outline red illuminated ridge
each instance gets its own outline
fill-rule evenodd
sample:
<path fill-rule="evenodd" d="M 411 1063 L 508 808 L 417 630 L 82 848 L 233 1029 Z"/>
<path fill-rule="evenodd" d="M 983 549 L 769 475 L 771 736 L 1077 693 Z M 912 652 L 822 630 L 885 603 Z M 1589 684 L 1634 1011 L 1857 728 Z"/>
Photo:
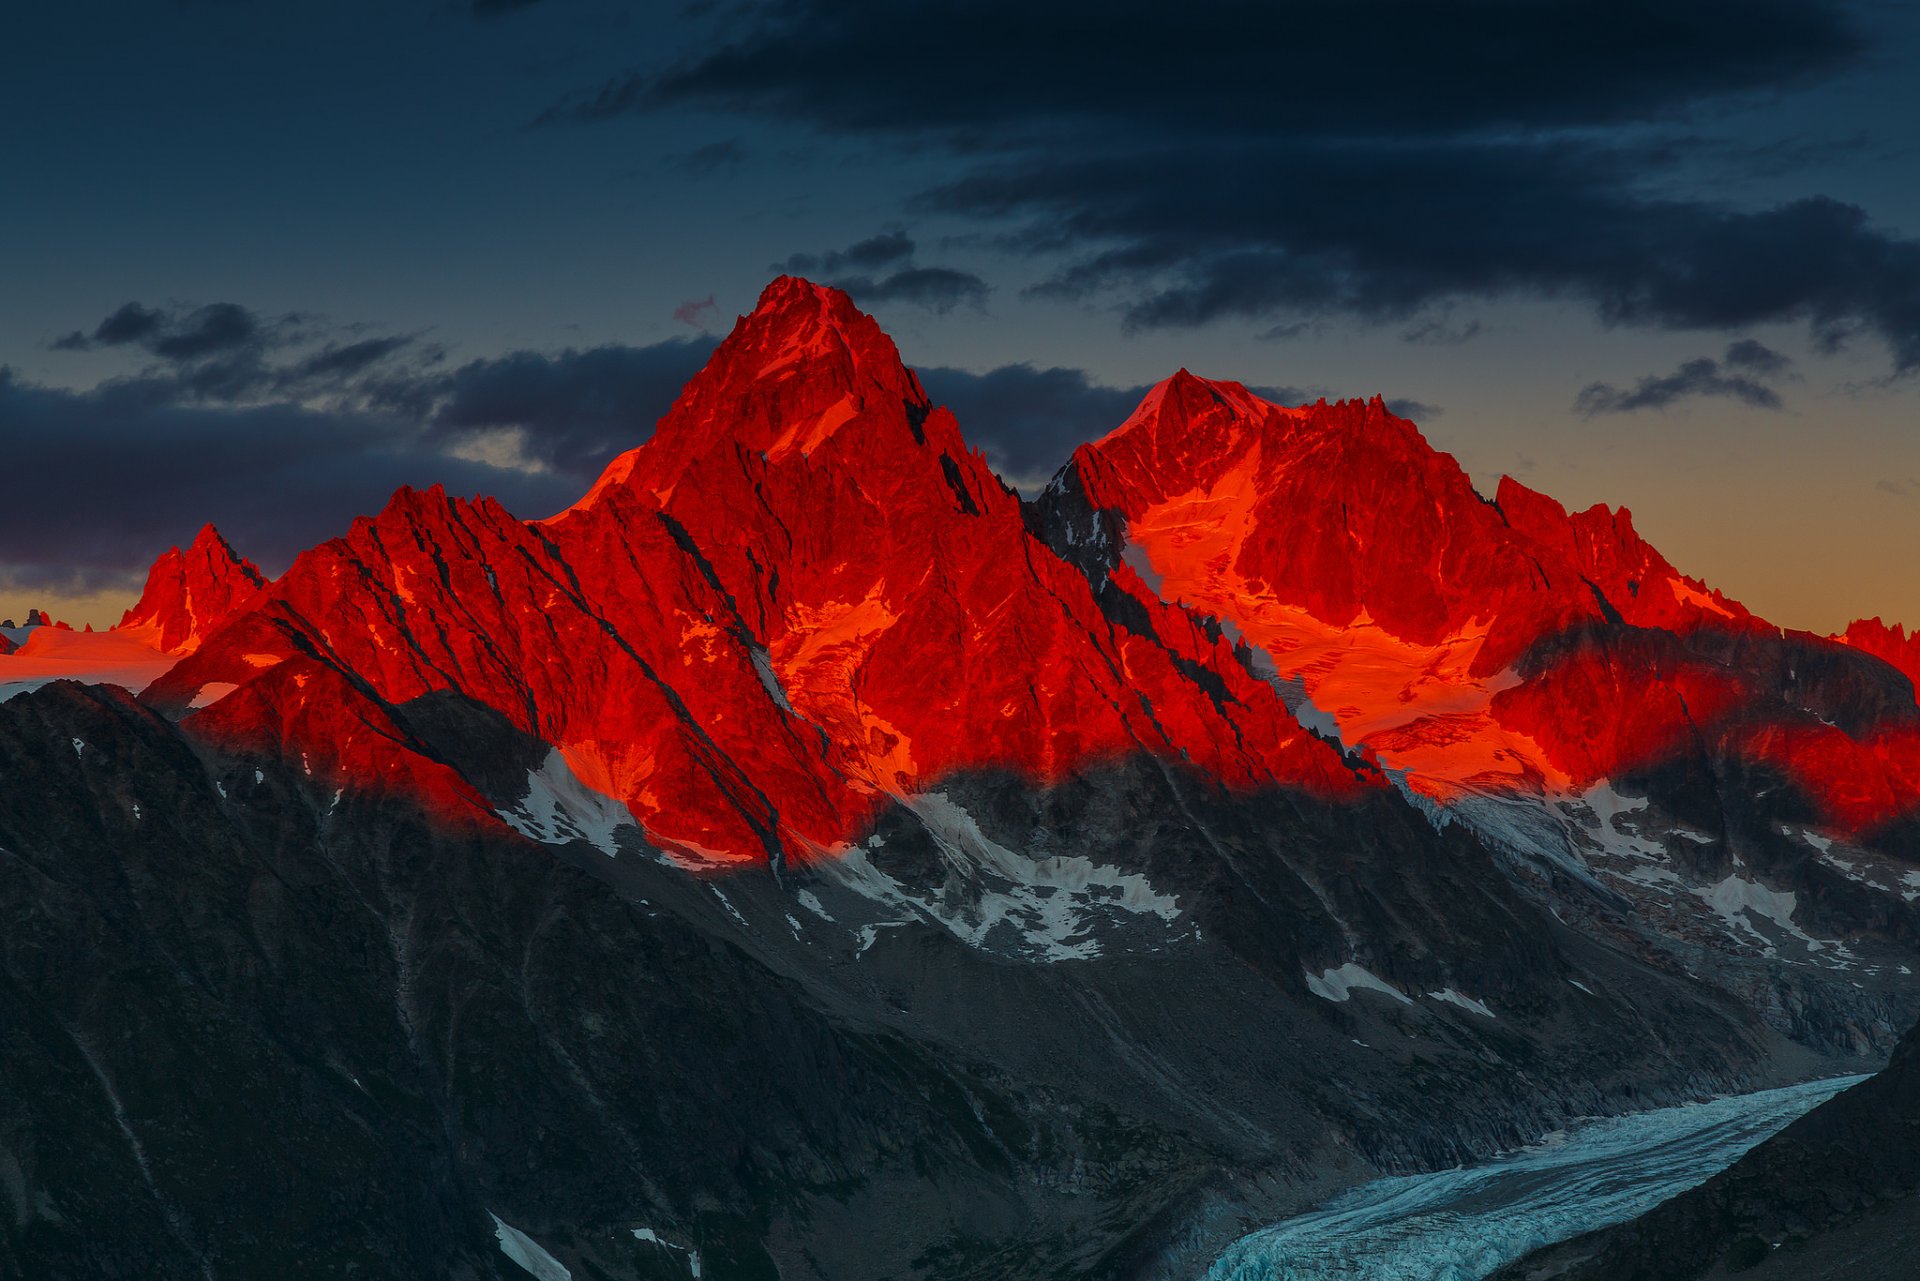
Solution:
<path fill-rule="evenodd" d="M 265 582 L 255 565 L 239 556 L 211 524 L 205 524 L 185 552 L 176 546 L 160 557 L 151 569 L 140 600 L 124 615 L 116 630 L 167 653 L 185 654 L 232 616 Z"/>
<path fill-rule="evenodd" d="M 1577 514 L 1509 479 L 1489 502 L 1456 464 L 1378 400 L 1286 407 L 1180 370 L 1107 438 L 1079 449 L 1049 501 L 1081 501 L 1124 522 L 1126 540 L 1072 565 L 1029 530 L 1030 512 L 928 396 L 877 323 L 837 291 L 785 277 L 768 287 L 644 443 L 615 459 L 579 503 L 549 520 L 523 523 L 495 502 L 406 489 L 267 585 L 209 529 L 187 552 L 163 556 L 127 626 L 187 655 L 145 694 L 210 742 L 296 760 L 331 786 L 399 790 L 462 822 L 492 823 L 496 805 L 430 737 L 428 707 L 454 695 L 532 745 L 544 786 L 587 789 L 623 809 L 653 844 L 695 865 L 818 857 L 860 836 L 881 806 L 983 770 L 1045 787 L 1132 757 L 1154 757 L 1229 792 L 1286 787 L 1334 802 L 1378 793 L 1384 778 L 1303 729 L 1287 701 L 1439 802 L 1485 793 L 1560 795 L 1685 759 L 1761 762 L 1825 796 L 1831 822 L 1865 828 L 1912 810 L 1920 793 L 1920 707 L 1882 708 L 1872 671 L 1855 672 L 1847 730 L 1783 693 L 1783 672 L 1819 668 L 1830 641 L 1787 637 L 1673 566 L 1636 532 L 1629 513 L 1598 506 Z"/>

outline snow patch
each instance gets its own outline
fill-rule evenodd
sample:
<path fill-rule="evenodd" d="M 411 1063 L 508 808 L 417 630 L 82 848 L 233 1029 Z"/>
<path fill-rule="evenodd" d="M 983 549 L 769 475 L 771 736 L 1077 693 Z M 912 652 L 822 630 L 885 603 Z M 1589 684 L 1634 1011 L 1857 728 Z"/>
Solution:
<path fill-rule="evenodd" d="M 572 1273 L 530 1237 L 489 1211 L 489 1215 L 495 1225 L 495 1235 L 502 1253 L 539 1281 L 570 1281 Z"/>
<path fill-rule="evenodd" d="M 588 842 L 609 856 L 618 856 L 617 832 L 624 827 L 638 831 L 638 825 L 624 804 L 586 785 L 575 774 L 560 750 L 552 749 L 540 768 L 528 774 L 528 795 L 513 806 L 497 811 L 503 820 L 530 839 L 547 844 L 564 844 L 577 840 Z"/>
<path fill-rule="evenodd" d="M 1727 923 L 1730 933 L 1750 935 L 1768 956 L 1777 954 L 1773 941 L 1756 926 L 1754 917 L 1768 919 L 1785 932 L 1801 941 L 1809 952 L 1820 952 L 1825 945 L 1800 930 L 1791 920 L 1798 901 L 1794 892 L 1775 891 L 1757 882 L 1731 875 L 1710 886 L 1694 888 L 1693 892 Z"/>
<path fill-rule="evenodd" d="M 687 1255 L 690 1277 L 697 1281 L 702 1277 L 702 1265 L 700 1253 L 697 1249 L 667 1240 L 652 1229 L 643 1227 L 631 1230 L 637 1240 L 659 1246 L 666 1249 L 678 1251 Z"/>
<path fill-rule="evenodd" d="M 1398 989 L 1390 985 L 1356 962 L 1349 962 L 1337 967 L 1328 969 L 1317 975 L 1309 973 L 1305 976 L 1306 985 L 1313 995 L 1332 1002 L 1343 1003 L 1351 999 L 1352 993 L 1357 990 L 1367 990 L 1380 992 L 1403 1004 L 1411 1004 L 1411 999 Z"/>
<path fill-rule="evenodd" d="M 208 682 L 200 687 L 188 705 L 188 710 L 198 710 L 211 705 L 239 688 L 238 684 L 225 682 Z"/>
<path fill-rule="evenodd" d="M 1481 1001 L 1463 994 L 1451 988 L 1428 993 L 1429 998 L 1450 1003 L 1470 1012 L 1492 1019 L 1497 1017 L 1492 1010 Z"/>
<path fill-rule="evenodd" d="M 876 864 L 867 848 L 851 845 L 817 864 L 822 874 L 886 909 L 893 919 L 869 924 L 860 930 L 862 952 L 873 942 L 879 928 L 921 921 L 937 926 L 972 947 L 1047 962 L 1091 959 L 1103 954 L 1097 927 L 1128 919 L 1153 918 L 1170 925 L 1182 916 L 1176 897 L 1159 893 L 1144 876 L 1097 864 L 1082 856 L 1030 857 L 1014 853 L 985 837 L 974 818 L 942 792 L 929 792 L 903 800 L 932 837 L 948 868 L 946 884 L 925 894 L 913 892 Z"/>

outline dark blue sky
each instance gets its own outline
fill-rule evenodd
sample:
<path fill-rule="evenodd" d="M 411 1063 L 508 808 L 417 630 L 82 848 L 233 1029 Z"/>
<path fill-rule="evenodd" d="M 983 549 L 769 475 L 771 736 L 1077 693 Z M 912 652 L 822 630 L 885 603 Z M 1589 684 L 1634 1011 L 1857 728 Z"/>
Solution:
<path fill-rule="evenodd" d="M 1874 612 L 1920 622 L 1920 432 L 1920 173 L 1909 137 L 1920 103 L 1920 21 L 1905 4 L 1366 0 L 1337 5 L 829 1 L 625 5 L 586 0 L 43 5 L 10 14 L 0 57 L 1 204 L 0 471 L 0 616 L 42 602 L 79 620 L 110 621 L 151 557 L 210 518 L 271 571 L 407 481 L 498 493 L 528 517 L 570 502 L 609 454 L 638 441 L 713 340 L 782 267 L 846 285 L 1013 480 L 1031 482 L 1125 415 L 1139 388 L 1183 366 L 1298 396 L 1384 393 L 1484 483 L 1506 471 L 1575 505 L 1624 502 L 1675 561 L 1786 624 L 1826 629 Z"/>

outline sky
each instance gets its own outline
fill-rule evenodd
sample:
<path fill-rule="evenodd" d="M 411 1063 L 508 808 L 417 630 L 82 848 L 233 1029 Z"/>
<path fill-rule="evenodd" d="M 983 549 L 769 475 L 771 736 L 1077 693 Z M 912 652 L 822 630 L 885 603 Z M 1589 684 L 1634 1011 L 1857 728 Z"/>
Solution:
<path fill-rule="evenodd" d="M 408 484 L 495 495 L 528 519 L 568 506 L 612 455 L 637 443 L 768 279 L 789 270 L 850 290 L 1009 481 L 1030 487 L 1125 417 L 1147 386 L 1182 367 L 1292 400 L 1382 394 L 1489 493 L 1504 472 L 1575 507 L 1622 504 L 1674 563 L 1783 625 L 1827 632 L 1865 615 L 1920 622 L 1920 246 L 1920 5 L 1773 0 L 1348 0 L 1341 3 L 950 0 L 662 0 L 76 1 L 12 12 L 0 64 L 0 619 L 41 607 L 78 625 L 116 622 L 155 556 L 211 521 L 270 574 Z"/>

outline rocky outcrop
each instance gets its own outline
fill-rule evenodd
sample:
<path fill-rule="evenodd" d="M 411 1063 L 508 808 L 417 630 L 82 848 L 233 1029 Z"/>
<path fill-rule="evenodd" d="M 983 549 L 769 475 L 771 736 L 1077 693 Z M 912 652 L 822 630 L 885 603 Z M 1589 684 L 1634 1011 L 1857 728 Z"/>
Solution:
<path fill-rule="evenodd" d="M 151 568 L 140 600 L 124 615 L 116 630 L 142 640 L 167 654 L 189 653 L 261 590 L 265 581 L 253 563 L 239 556 L 211 524 L 206 524 L 184 552 L 176 546 L 160 557 Z"/>

